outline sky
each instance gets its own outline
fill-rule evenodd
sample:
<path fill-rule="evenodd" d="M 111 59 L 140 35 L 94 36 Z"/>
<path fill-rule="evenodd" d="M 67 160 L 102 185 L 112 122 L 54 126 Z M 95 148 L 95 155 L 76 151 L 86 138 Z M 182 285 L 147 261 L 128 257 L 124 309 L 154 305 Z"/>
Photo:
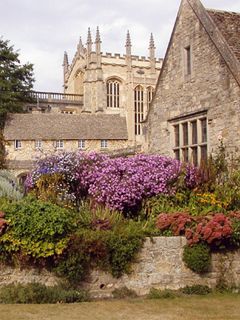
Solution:
<path fill-rule="evenodd" d="M 63 78 L 62 64 L 64 51 L 67 51 L 70 63 L 74 55 L 80 36 L 86 44 L 87 31 L 90 26 L 94 42 L 96 27 L 99 26 L 101 36 L 103 52 L 125 53 L 125 47 L 126 31 L 130 31 L 132 46 L 132 54 L 148 56 L 148 50 L 150 34 L 152 32 L 154 37 L 157 57 L 163 58 L 168 44 L 181 0 L 123 0 L 119 1 L 111 0 L 0 0 L 0 36 L 5 40 L 9 40 L 14 49 L 19 51 L 19 56 L 22 64 L 28 62 L 33 63 L 35 80 L 34 89 L 40 91 L 62 92 Z M 240 12 L 240 0 L 202 0 L 203 5 L 208 8 L 212 8 L 229 11 Z"/>

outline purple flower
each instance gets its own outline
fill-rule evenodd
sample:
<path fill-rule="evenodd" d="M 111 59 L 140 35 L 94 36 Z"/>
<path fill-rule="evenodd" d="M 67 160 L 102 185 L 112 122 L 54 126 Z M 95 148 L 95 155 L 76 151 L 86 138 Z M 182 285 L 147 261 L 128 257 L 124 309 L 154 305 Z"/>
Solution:
<path fill-rule="evenodd" d="M 26 187 L 29 189 L 36 187 L 37 180 L 44 174 L 62 173 L 64 180 L 64 193 L 68 199 L 73 199 L 77 201 L 84 196 L 91 196 L 97 203 L 102 204 L 112 209 L 123 211 L 131 210 L 140 204 L 143 199 L 160 194 L 171 194 L 175 192 L 174 182 L 183 174 L 186 186 L 190 188 L 194 187 L 196 183 L 196 169 L 189 165 L 184 167 L 179 161 L 164 156 L 156 155 L 138 155 L 126 158 L 121 157 L 117 158 L 111 158 L 108 156 L 94 152 L 90 153 L 64 153 L 55 155 L 39 160 L 35 168 L 26 180 Z"/>

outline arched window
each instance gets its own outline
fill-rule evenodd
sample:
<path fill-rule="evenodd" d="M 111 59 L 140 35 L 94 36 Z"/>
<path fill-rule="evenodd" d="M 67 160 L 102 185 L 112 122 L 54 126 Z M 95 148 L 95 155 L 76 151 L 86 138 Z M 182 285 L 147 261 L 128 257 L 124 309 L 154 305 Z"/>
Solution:
<path fill-rule="evenodd" d="M 118 81 L 114 79 L 111 79 L 107 81 L 107 107 L 112 108 L 118 108 L 120 107 L 119 98 L 119 91 L 120 85 L 119 81 Z"/>
<path fill-rule="evenodd" d="M 149 107 L 153 97 L 154 89 L 153 87 L 149 86 L 147 89 L 147 110 L 149 110 Z"/>
<path fill-rule="evenodd" d="M 140 135 L 141 133 L 141 121 L 142 121 L 144 116 L 143 103 L 143 87 L 139 85 L 135 88 L 134 93 L 134 99 L 135 117 L 135 135 Z"/>

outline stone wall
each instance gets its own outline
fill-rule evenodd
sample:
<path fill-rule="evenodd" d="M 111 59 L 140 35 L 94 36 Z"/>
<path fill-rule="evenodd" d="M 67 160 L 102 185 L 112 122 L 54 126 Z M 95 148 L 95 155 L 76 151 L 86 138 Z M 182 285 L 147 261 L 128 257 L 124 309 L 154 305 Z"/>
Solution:
<path fill-rule="evenodd" d="M 200 284 L 215 287 L 217 283 L 220 279 L 224 279 L 230 286 L 240 286 L 240 250 L 223 254 L 212 254 L 212 264 L 210 272 L 203 275 L 199 275 L 186 268 L 182 260 L 183 248 L 186 243 L 186 239 L 182 237 L 156 237 L 152 239 L 147 238 L 143 247 L 132 267 L 132 274 L 125 275 L 118 279 L 114 278 L 109 274 L 98 270 L 93 270 L 87 280 L 82 284 L 83 288 L 88 289 L 92 297 L 99 298 L 111 297 L 114 289 L 126 286 L 130 289 L 135 290 L 138 295 L 146 295 L 152 287 L 162 289 L 178 289 L 187 285 Z M 16 282 L 26 283 L 35 281 L 51 285 L 57 283 L 58 279 L 46 271 L 40 272 L 32 269 L 28 270 L 21 270 L 2 267 L 0 270 L 0 285 Z"/>
<path fill-rule="evenodd" d="M 240 93 L 240 88 L 232 73 L 207 32 L 205 27 L 196 15 L 189 4 L 188 0 L 182 2 L 173 33 L 158 82 L 155 96 L 150 111 L 147 124 L 148 136 L 148 151 L 171 156 L 174 156 L 173 150 L 174 144 L 174 128 L 170 120 L 180 116 L 190 115 L 198 111 L 204 110 L 207 112 L 208 126 L 208 152 L 210 153 L 215 150 L 219 144 L 219 136 L 223 136 L 223 143 L 234 153 L 240 144 L 240 136 L 238 128 L 240 119 L 239 115 L 240 107 L 239 101 Z M 186 76 L 186 48 L 191 47 L 191 73 Z"/>
<path fill-rule="evenodd" d="M 8 161 L 15 160 L 23 161 L 26 160 L 34 160 L 44 156 L 58 152 L 70 152 L 83 151 L 87 152 L 94 151 L 99 152 L 103 151 L 106 152 L 117 151 L 115 150 L 126 148 L 130 146 L 130 142 L 127 140 L 107 140 L 108 148 L 101 148 L 101 140 L 85 140 L 85 149 L 78 149 L 78 140 L 63 140 L 64 145 L 62 149 L 56 149 L 55 144 L 56 142 L 52 140 L 42 140 L 42 148 L 35 148 L 35 140 L 22 140 L 20 149 L 15 149 L 14 145 L 14 141 L 9 141 L 6 146 L 7 158 Z"/>

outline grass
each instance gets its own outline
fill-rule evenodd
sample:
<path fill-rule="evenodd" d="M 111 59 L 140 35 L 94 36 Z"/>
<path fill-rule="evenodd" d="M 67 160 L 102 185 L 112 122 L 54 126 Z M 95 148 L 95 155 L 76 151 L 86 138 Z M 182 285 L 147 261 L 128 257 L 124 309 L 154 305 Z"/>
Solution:
<path fill-rule="evenodd" d="M 205 296 L 193 296 L 171 299 L 149 300 L 143 299 L 121 300 L 113 300 L 90 302 L 86 302 L 78 304 L 34 305 L 0 305 L 0 316 L 1 320 L 81 320 L 147 320 L 216 320 L 235 320 L 239 319 L 240 309 L 240 295 L 231 294 L 213 295 Z"/>

